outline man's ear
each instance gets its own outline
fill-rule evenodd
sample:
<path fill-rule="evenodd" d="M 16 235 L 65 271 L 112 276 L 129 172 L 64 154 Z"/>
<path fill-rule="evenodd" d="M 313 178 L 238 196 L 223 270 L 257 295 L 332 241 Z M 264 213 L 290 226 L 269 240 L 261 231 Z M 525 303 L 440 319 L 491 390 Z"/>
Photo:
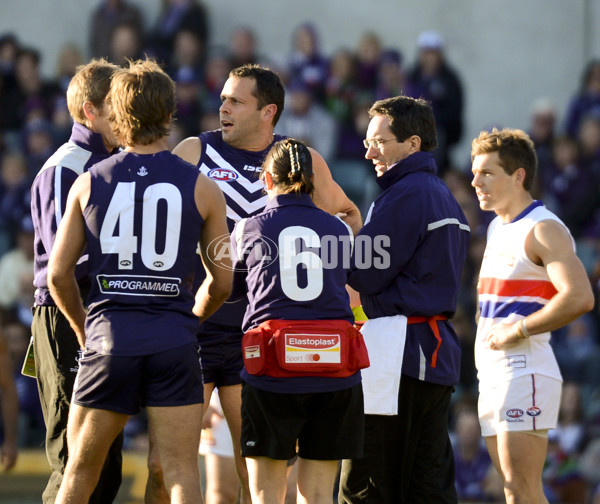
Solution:
<path fill-rule="evenodd" d="M 515 171 L 516 179 L 519 182 L 523 185 L 526 177 L 526 172 L 524 168 L 520 167 Z"/>
<path fill-rule="evenodd" d="M 263 107 L 263 117 L 268 120 L 272 121 L 277 111 L 277 105 L 273 104 L 270 104 Z"/>
<path fill-rule="evenodd" d="M 409 151 L 412 153 L 420 151 L 421 147 L 421 138 L 417 135 L 412 135 L 409 139 L 410 144 L 409 147 Z"/>
<path fill-rule="evenodd" d="M 98 111 L 91 101 L 87 100 L 85 100 L 82 106 L 85 117 L 90 121 L 95 119 Z"/>

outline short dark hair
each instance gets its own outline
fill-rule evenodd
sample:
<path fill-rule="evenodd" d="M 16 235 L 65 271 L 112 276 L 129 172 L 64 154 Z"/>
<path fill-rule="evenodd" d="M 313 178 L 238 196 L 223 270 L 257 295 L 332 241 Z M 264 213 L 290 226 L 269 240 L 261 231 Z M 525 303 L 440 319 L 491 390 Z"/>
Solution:
<path fill-rule="evenodd" d="M 268 68 L 255 64 L 247 64 L 233 69 L 229 72 L 229 77 L 248 78 L 254 79 L 255 83 L 255 88 L 253 94 L 257 99 L 259 109 L 270 104 L 275 104 L 277 108 L 273 118 L 273 126 L 276 125 L 284 108 L 285 92 L 284 87 L 281 80 L 277 74 Z"/>
<path fill-rule="evenodd" d="M 381 100 L 374 103 L 369 110 L 369 117 L 374 117 L 376 115 L 384 115 L 389 121 L 391 131 L 399 142 L 402 142 L 414 135 L 421 137 L 421 150 L 428 152 L 432 151 L 437 148 L 437 139 L 434 115 L 432 108 L 429 102 L 423 99 L 417 99 L 405 96 L 398 96 Z"/>
<path fill-rule="evenodd" d="M 537 156 L 535 150 L 534 144 L 530 137 L 523 130 L 506 128 L 502 129 L 493 128 L 491 132 L 484 130 L 472 141 L 471 162 L 478 155 L 498 152 L 500 164 L 507 175 L 511 175 L 519 168 L 523 168 L 526 174 L 523 183 L 524 190 L 530 191 L 533 186 L 537 168 Z"/>

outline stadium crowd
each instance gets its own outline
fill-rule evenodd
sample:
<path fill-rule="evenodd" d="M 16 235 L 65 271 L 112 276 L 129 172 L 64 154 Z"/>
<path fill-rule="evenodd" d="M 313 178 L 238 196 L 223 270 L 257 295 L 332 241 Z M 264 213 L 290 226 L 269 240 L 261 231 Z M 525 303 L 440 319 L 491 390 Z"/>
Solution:
<path fill-rule="evenodd" d="M 439 146 L 435 154 L 441 176 L 462 207 L 472 232 L 467 262 L 464 269 L 458 309 L 452 322 L 462 342 L 461 382 L 454 395 L 451 422 L 457 473 L 455 486 L 463 503 L 502 500 L 502 486 L 495 478 L 476 423 L 477 381 L 473 352 L 476 326 L 476 284 L 485 242 L 485 230 L 493 215 L 480 211 L 471 182 L 470 159 L 453 159 L 453 146 L 463 139 L 463 91 L 459 70 L 453 68 L 441 34 L 431 31 L 420 34 L 414 61 L 408 61 L 401 47 L 385 47 L 375 32 L 359 34 L 355 47 L 340 47 L 331 54 L 322 52 L 316 27 L 309 22 L 299 24 L 293 34 L 288 58 L 284 61 L 257 52 L 259 33 L 243 25 L 234 30 L 227 47 L 211 47 L 210 31 L 215 29 L 201 3 L 185 2 L 165 6 L 153 26 L 145 26 L 140 12 L 124 0 L 100 1 L 90 20 L 88 47 L 66 45 L 59 54 L 53 79 L 43 78 L 39 67 L 45 52 L 12 33 L 0 34 L 0 353 L 4 347 L 11 358 L 18 399 L 18 448 L 40 447 L 44 438 L 44 424 L 35 380 L 20 374 L 29 341 L 33 298 L 33 230 L 30 213 L 30 189 L 33 178 L 55 149 L 70 138 L 71 122 L 64 93 L 76 68 L 90 57 L 104 57 L 117 64 L 147 55 L 158 59 L 177 84 L 177 114 L 170 140 L 171 149 L 186 137 L 219 127 L 220 93 L 231 69 L 245 63 L 261 63 L 279 73 L 287 88 L 286 106 L 275 132 L 292 136 L 319 150 L 329 165 L 335 179 L 365 215 L 378 190 L 370 163 L 364 160 L 363 140 L 369 120 L 366 112 L 375 100 L 402 94 L 429 99 L 435 114 Z M 571 230 L 597 299 L 600 288 L 600 60 L 593 60 L 583 69 L 578 89 L 564 112 L 543 98 L 531 104 L 530 123 L 527 130 L 536 147 L 539 165 L 534 196 L 560 217 Z M 544 480 L 546 494 L 550 503 L 600 503 L 600 351 L 600 312 L 597 308 L 552 335 L 552 344 L 565 382 L 557 429 L 550 432 Z M 144 448 L 145 422 L 142 414 L 126 426 L 125 449 Z"/>

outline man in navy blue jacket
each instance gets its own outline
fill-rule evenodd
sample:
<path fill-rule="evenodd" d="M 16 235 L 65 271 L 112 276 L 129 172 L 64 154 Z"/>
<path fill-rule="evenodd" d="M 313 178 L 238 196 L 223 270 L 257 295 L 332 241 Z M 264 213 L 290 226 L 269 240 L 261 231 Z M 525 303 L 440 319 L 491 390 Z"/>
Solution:
<path fill-rule="evenodd" d="M 461 208 L 439 177 L 432 152 L 437 145 L 434 117 L 429 103 L 424 100 L 400 96 L 376 102 L 369 111 L 371 119 L 365 142 L 366 158 L 373 161 L 382 192 L 372 205 L 363 228 L 356 239 L 355 258 L 348 284 L 359 292 L 363 309 L 369 319 L 363 327 L 363 335 L 368 346 L 371 365 L 363 375 L 365 394 L 365 446 L 363 458 L 343 461 L 339 503 L 457 503 L 454 481 L 454 461 L 448 433 L 448 413 L 453 386 L 459 381 L 460 345 L 449 320 L 455 312 L 461 272 L 467 255 L 469 228 Z"/>
<path fill-rule="evenodd" d="M 43 504 L 53 504 L 61 482 L 68 456 L 66 430 L 70 402 L 78 366 L 77 360 L 80 347 L 74 332 L 50 295 L 47 278 L 48 259 L 55 240 L 57 229 L 64 212 L 69 191 L 77 177 L 98 161 L 108 158 L 118 145 L 108 122 L 108 109 L 105 104 L 112 77 L 118 66 L 100 59 L 81 66 L 71 81 L 67 90 L 67 105 L 74 122 L 70 139 L 49 158 L 35 178 L 31 191 L 31 211 L 35 234 L 34 243 L 34 265 L 35 305 L 33 311 L 32 332 L 39 394 L 46 426 L 46 451 L 51 470 L 51 474 L 42 498 Z M 122 435 L 111 448 L 102 477 L 90 503 L 111 503 L 116 496 L 121 482 L 121 455 Z M 85 294 L 89 288 L 87 276 L 87 255 L 83 255 L 77 266 L 77 278 L 81 291 Z"/>

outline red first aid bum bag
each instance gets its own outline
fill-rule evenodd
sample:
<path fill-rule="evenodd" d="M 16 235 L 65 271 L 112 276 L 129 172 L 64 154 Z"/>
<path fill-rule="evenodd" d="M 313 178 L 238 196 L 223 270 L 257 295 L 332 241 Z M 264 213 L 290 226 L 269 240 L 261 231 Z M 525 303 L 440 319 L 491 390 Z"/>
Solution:
<path fill-rule="evenodd" d="M 242 341 L 244 364 L 248 373 L 255 375 L 265 375 L 273 377 L 319 376 L 326 377 L 347 377 L 370 365 L 366 346 L 361 333 L 350 323 L 344 320 L 269 320 L 245 333 Z"/>

